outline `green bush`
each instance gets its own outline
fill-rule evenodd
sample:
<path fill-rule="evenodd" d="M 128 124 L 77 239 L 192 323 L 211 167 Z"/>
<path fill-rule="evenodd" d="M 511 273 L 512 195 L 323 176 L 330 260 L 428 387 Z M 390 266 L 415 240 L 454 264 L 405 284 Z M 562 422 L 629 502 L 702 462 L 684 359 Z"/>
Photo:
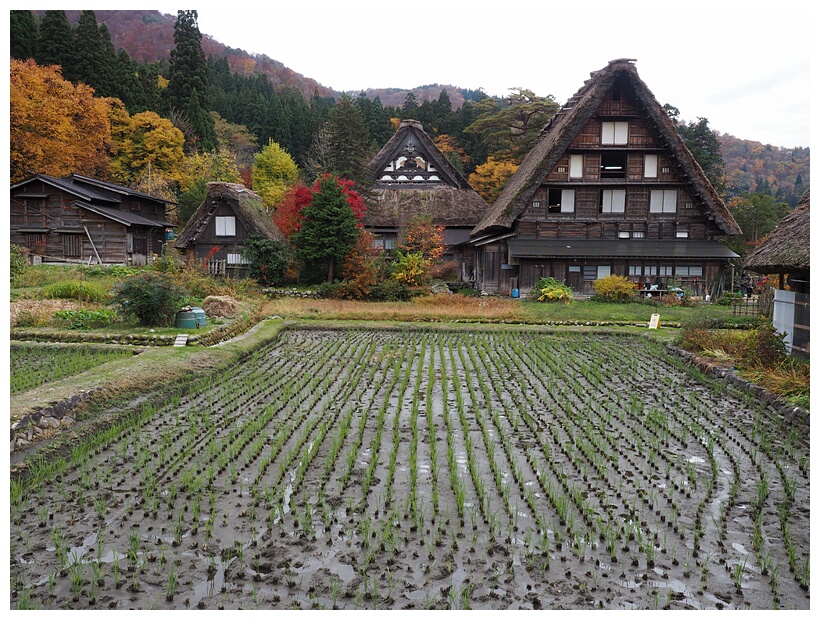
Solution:
<path fill-rule="evenodd" d="M 370 301 L 381 302 L 410 301 L 414 296 L 418 296 L 419 292 L 404 284 L 396 280 L 391 279 L 376 282 L 370 289 L 368 298 Z"/>
<path fill-rule="evenodd" d="M 80 301 L 93 302 L 97 303 L 107 301 L 108 297 L 107 291 L 99 284 L 94 282 L 79 280 L 67 280 L 56 282 L 46 287 L 43 292 L 45 298 L 52 299 L 75 299 Z"/>
<path fill-rule="evenodd" d="M 10 260 L 10 281 L 13 283 L 18 276 L 23 273 L 28 265 L 27 254 L 27 250 L 22 247 L 11 243 Z"/>
<path fill-rule="evenodd" d="M 405 254 L 397 250 L 396 254 L 397 258 L 395 269 L 392 277 L 403 285 L 418 286 L 429 280 L 429 273 L 432 262 L 425 258 L 421 252 L 410 252 Z"/>
<path fill-rule="evenodd" d="M 140 324 L 148 326 L 167 326 L 172 324 L 178 311 L 188 303 L 188 293 L 171 278 L 165 274 L 148 272 L 127 279 L 115 287 L 115 299 L 125 314 L 136 317 Z"/>
<path fill-rule="evenodd" d="M 286 243 L 269 239 L 258 234 L 250 234 L 245 241 L 244 255 L 249 261 L 249 275 L 265 287 L 275 286 L 282 283 L 283 277 L 292 260 L 290 248 Z"/>
<path fill-rule="evenodd" d="M 341 293 L 344 289 L 344 283 L 338 282 L 329 283 L 327 282 L 322 282 L 316 286 L 317 295 L 322 298 L 337 299 L 344 298 Z"/>
<path fill-rule="evenodd" d="M 739 293 L 725 292 L 714 302 L 718 305 L 725 306 L 731 306 L 735 302 L 740 300 L 744 297 Z"/>
<path fill-rule="evenodd" d="M 530 299 L 540 302 L 560 302 L 570 304 L 573 299 L 573 291 L 571 287 L 550 277 L 544 277 L 539 280 L 530 291 L 529 295 Z"/>
<path fill-rule="evenodd" d="M 166 244 L 162 247 L 160 255 L 151 263 L 150 268 L 154 271 L 171 274 L 178 274 L 182 269 L 184 265 L 184 261 L 181 256 L 179 251 Z"/>
<path fill-rule="evenodd" d="M 612 275 L 594 281 L 593 288 L 595 293 L 594 298 L 599 301 L 614 302 L 623 302 L 630 301 L 634 298 L 635 290 L 634 283 L 624 276 Z"/>
<path fill-rule="evenodd" d="M 116 321 L 117 315 L 115 311 L 111 310 L 89 310 L 81 309 L 79 310 L 64 310 L 56 312 L 54 316 L 59 320 L 64 321 L 68 329 L 81 329 L 85 330 L 90 329 L 104 327 L 109 325 Z"/>

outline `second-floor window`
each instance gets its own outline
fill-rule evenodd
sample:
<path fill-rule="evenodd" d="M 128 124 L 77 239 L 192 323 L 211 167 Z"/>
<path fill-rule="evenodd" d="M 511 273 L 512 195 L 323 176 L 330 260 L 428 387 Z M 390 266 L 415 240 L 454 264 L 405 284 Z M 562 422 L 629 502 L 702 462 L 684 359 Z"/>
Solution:
<path fill-rule="evenodd" d="M 574 213 L 574 208 L 575 190 L 569 189 L 549 189 L 548 194 L 548 213 Z"/>
<path fill-rule="evenodd" d="M 658 174 L 658 154 L 646 154 L 644 157 L 644 178 L 657 178 Z"/>
<path fill-rule="evenodd" d="M 677 190 L 673 189 L 662 189 L 658 190 L 652 190 L 650 194 L 650 204 L 649 213 L 675 213 L 677 202 Z"/>
<path fill-rule="evenodd" d="M 627 155 L 626 152 L 602 152 L 601 156 L 600 177 L 603 179 L 622 178 L 626 178 Z"/>
<path fill-rule="evenodd" d="M 235 236 L 236 232 L 235 227 L 235 216 L 215 216 L 215 236 Z"/>
<path fill-rule="evenodd" d="M 570 154 L 569 179 L 578 179 L 583 178 L 584 166 L 584 154 Z"/>
<path fill-rule="evenodd" d="M 628 127 L 629 123 L 626 121 L 602 121 L 601 145 L 626 145 L 628 142 Z"/>
<path fill-rule="evenodd" d="M 624 213 L 625 209 L 625 198 L 626 190 L 622 189 L 601 189 L 600 194 L 599 203 L 600 213 Z"/>

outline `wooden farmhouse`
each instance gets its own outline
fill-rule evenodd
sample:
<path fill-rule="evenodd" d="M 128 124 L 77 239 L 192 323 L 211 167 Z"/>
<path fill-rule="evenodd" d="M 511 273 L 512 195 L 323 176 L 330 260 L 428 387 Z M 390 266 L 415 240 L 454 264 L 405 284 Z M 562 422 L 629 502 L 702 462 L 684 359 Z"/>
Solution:
<path fill-rule="evenodd" d="M 10 218 L 11 233 L 10 242 L 28 249 L 34 260 L 134 265 L 145 265 L 151 255 L 160 253 L 166 238 L 166 232 L 172 225 L 166 218 L 167 201 L 121 186 L 76 174 L 61 178 L 37 174 L 27 179 L 11 185 Z"/>
<path fill-rule="evenodd" d="M 807 190 L 797 205 L 757 247 L 746 258 L 743 268 L 761 274 L 778 274 L 778 289 L 775 290 L 773 324 L 777 331 L 786 334 L 785 342 L 791 353 L 809 357 L 810 348 L 810 191 Z"/>
<path fill-rule="evenodd" d="M 286 242 L 285 238 L 266 211 L 261 197 L 241 184 L 211 181 L 208 185 L 206 198 L 189 220 L 175 242 L 174 247 L 184 252 L 188 259 L 205 264 L 211 274 L 236 277 L 247 276 L 248 262 L 243 255 L 245 239 L 252 234 L 258 234 L 271 240 Z"/>
<path fill-rule="evenodd" d="M 370 196 L 366 198 L 366 211 L 363 222 L 364 229 L 376 235 L 378 247 L 387 250 L 395 248 L 409 217 L 421 214 L 429 215 L 435 225 L 443 226 L 444 260 L 458 261 L 460 273 L 470 275 L 474 266 L 466 261 L 472 254 L 464 255 L 471 232 L 490 207 L 470 186 L 464 177 L 443 154 L 423 129 L 422 124 L 414 120 L 403 120 L 395 134 L 370 163 L 370 172 L 375 180 Z"/>
<path fill-rule="evenodd" d="M 677 132 L 667 114 L 638 75 L 633 60 L 619 58 L 595 73 L 542 130 L 540 137 L 487 214 L 472 231 L 471 243 L 478 253 L 478 287 L 488 293 L 509 294 L 512 288 L 526 294 L 541 277 L 552 277 L 571 286 L 576 293 L 592 294 L 594 280 L 613 274 L 629 277 L 639 289 L 647 286 L 666 287 L 671 280 L 690 286 L 695 294 L 720 294 L 725 264 L 738 256 L 714 238 L 742 232 Z"/>

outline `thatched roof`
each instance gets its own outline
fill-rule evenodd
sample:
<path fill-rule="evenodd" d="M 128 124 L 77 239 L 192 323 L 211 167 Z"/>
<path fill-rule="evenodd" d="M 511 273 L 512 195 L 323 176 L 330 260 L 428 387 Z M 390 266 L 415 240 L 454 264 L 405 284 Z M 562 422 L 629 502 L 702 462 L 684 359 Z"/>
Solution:
<path fill-rule="evenodd" d="M 363 222 L 366 227 L 401 227 L 408 218 L 417 214 L 429 214 L 436 225 L 474 228 L 489 208 L 488 203 L 475 192 L 464 177 L 437 147 L 417 120 L 404 120 L 394 135 L 373 159 L 370 164 L 370 172 L 377 179 L 366 200 L 367 207 Z M 398 156 L 410 139 L 434 166 L 438 180 L 434 182 L 397 184 L 393 185 L 379 180 L 385 167 Z"/>
<path fill-rule="evenodd" d="M 528 204 L 539 187 L 595 112 L 617 79 L 632 91 L 634 98 L 643 108 L 647 124 L 658 141 L 664 145 L 681 178 L 688 180 L 690 189 L 696 202 L 701 205 L 706 216 L 714 221 L 724 235 L 741 234 L 741 230 L 701 168 L 677 132 L 666 112 L 638 75 L 632 59 L 616 59 L 601 70 L 591 73 L 591 77 L 567 102 L 543 129 L 536 144 L 523 161 L 487 214 L 472 232 L 473 237 L 509 230 Z"/>
<path fill-rule="evenodd" d="M 409 217 L 418 214 L 428 214 L 436 225 L 451 227 L 474 227 L 489 206 L 475 191 L 446 187 L 438 188 L 412 189 L 408 188 L 372 190 L 372 195 L 367 202 L 367 211 L 364 218 L 364 224 L 368 227 L 401 227 Z"/>
<path fill-rule="evenodd" d="M 744 261 L 744 268 L 761 274 L 776 273 L 792 273 L 796 271 L 808 271 L 810 266 L 810 191 L 807 190 L 797 205 L 755 249 Z"/>
<path fill-rule="evenodd" d="M 286 241 L 285 237 L 274 223 L 265 209 L 262 199 L 256 194 L 240 184 L 220 182 L 209 182 L 206 198 L 191 217 L 175 242 L 174 247 L 182 250 L 186 249 L 191 242 L 195 242 L 210 220 L 219 205 L 226 202 L 231 205 L 236 216 L 244 226 L 248 233 L 257 233 L 272 240 L 281 241 Z"/>

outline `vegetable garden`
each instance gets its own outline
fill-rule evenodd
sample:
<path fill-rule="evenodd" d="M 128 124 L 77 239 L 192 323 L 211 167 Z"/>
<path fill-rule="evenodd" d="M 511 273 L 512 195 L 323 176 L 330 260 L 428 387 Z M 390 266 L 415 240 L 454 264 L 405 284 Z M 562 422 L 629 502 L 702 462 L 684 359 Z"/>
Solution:
<path fill-rule="evenodd" d="M 537 329 L 498 328 L 485 330 L 289 329 L 230 372 L 197 379 L 159 402 L 134 401 L 110 427 L 77 440 L 69 454 L 31 463 L 26 477 L 11 482 L 11 603 L 14 608 L 209 609 L 263 608 L 718 609 L 809 608 L 809 447 L 773 410 L 731 386 L 706 378 L 648 339 L 586 333 L 556 334 Z"/>

